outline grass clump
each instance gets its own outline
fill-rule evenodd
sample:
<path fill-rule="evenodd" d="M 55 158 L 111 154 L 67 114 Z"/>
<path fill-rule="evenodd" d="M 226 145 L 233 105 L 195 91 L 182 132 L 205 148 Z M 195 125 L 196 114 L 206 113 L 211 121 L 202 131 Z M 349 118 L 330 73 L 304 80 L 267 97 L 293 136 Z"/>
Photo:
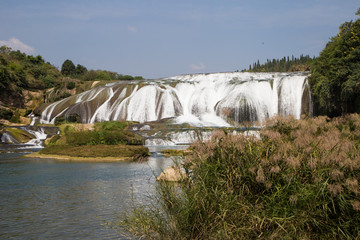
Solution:
<path fill-rule="evenodd" d="M 210 141 L 193 143 L 192 153 L 186 156 L 183 164 L 188 176 L 187 180 L 177 184 L 158 183 L 155 205 L 146 206 L 142 205 L 135 207 L 120 221 L 120 226 L 137 236 L 152 239 L 327 239 L 360 239 L 360 150 L 360 116 L 356 114 L 330 120 L 325 117 L 318 117 L 313 119 L 297 120 L 290 118 L 273 119 L 261 132 L 261 139 L 239 135 L 228 134 L 223 131 L 216 132 Z"/>

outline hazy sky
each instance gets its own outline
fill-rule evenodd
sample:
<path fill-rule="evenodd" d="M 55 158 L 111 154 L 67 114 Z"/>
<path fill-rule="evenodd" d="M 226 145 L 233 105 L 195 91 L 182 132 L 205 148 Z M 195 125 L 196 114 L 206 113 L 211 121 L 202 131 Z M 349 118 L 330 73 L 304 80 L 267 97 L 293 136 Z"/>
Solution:
<path fill-rule="evenodd" d="M 240 70 L 246 68 L 255 61 L 263 62 L 269 59 L 293 55 L 297 57 L 301 54 L 313 56 L 317 56 L 331 37 L 337 35 L 339 24 L 356 18 L 355 13 L 360 6 L 360 0 L 209 0 L 52 0 L 0 0 L 0 45 L 7 45 L 33 55 L 41 55 L 46 60 L 59 68 L 67 58 L 90 69 L 103 69 L 131 75 L 141 75 L 147 78 L 165 77 L 180 74 L 202 72 L 219 72 Z"/>

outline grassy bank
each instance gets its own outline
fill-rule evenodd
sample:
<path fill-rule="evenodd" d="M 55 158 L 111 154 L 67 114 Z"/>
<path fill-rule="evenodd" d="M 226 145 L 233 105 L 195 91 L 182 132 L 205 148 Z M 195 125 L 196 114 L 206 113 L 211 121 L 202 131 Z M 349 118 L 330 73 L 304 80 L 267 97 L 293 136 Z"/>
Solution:
<path fill-rule="evenodd" d="M 122 218 L 118 226 L 138 236 L 150 239 L 356 239 L 360 238 L 360 190 L 359 186 L 360 176 L 360 115 L 349 115 L 341 118 L 329 119 L 324 117 L 302 120 L 296 120 L 289 118 L 272 120 L 261 132 L 261 140 L 254 138 L 217 132 L 210 141 L 204 143 L 198 142 L 192 146 L 192 153 L 184 158 L 184 167 L 188 175 L 188 180 L 175 184 L 159 183 L 153 205 L 137 205 Z"/>
<path fill-rule="evenodd" d="M 57 158 L 74 159 L 80 160 L 83 158 L 90 159 L 103 158 L 107 158 L 110 160 L 130 160 L 137 161 L 145 159 L 149 154 L 149 150 L 145 147 L 141 146 L 144 142 L 143 138 L 126 130 L 130 122 L 117 122 L 106 122 L 91 124 L 72 124 L 66 123 L 59 126 L 61 134 L 53 137 L 46 141 L 47 146 L 36 154 L 30 155 L 33 157 L 47 157 L 56 156 Z"/>
<path fill-rule="evenodd" d="M 102 158 L 105 160 L 114 161 L 118 160 L 123 161 L 140 161 L 148 156 L 148 148 L 141 146 L 115 145 L 104 145 L 101 144 L 97 145 L 88 145 L 78 146 L 56 145 L 50 146 L 43 149 L 39 152 L 28 156 L 33 157 L 48 157 L 50 158 L 55 156 L 57 158 L 73 160 L 90 159 L 97 159 L 101 160 Z"/>

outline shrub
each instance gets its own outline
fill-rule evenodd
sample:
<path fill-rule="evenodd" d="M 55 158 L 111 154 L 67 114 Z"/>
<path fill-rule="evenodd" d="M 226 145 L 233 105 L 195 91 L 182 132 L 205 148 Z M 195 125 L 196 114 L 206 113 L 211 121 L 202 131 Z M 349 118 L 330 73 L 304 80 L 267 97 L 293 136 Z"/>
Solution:
<path fill-rule="evenodd" d="M 10 119 L 9 121 L 13 123 L 20 123 L 20 113 L 18 109 L 16 109 L 14 113 Z"/>
<path fill-rule="evenodd" d="M 67 89 L 71 90 L 75 88 L 75 82 L 68 82 L 66 86 Z"/>
<path fill-rule="evenodd" d="M 108 121 L 104 122 L 99 122 L 95 123 L 97 129 L 102 130 L 110 130 L 108 131 L 117 130 L 123 130 L 128 126 L 130 122 L 126 121 Z"/>
<path fill-rule="evenodd" d="M 24 116 L 27 116 L 31 114 L 32 112 L 33 114 L 33 110 L 31 109 L 26 109 L 26 112 L 25 110 Z"/>
<path fill-rule="evenodd" d="M 66 133 L 66 143 L 69 145 L 76 146 L 85 145 L 89 145 L 93 144 L 94 145 L 98 142 L 100 142 L 95 133 L 96 132 L 88 131 L 73 131 L 75 132 Z"/>
<path fill-rule="evenodd" d="M 143 141 L 142 137 L 130 132 L 124 131 L 110 131 L 106 130 L 104 131 L 75 131 L 66 133 L 66 143 L 73 146 L 88 145 L 96 145 L 100 144 L 113 145 L 123 144 L 124 145 L 142 145 Z"/>
<path fill-rule="evenodd" d="M 61 116 L 56 118 L 55 120 L 55 124 L 56 126 L 66 123 L 64 122 L 71 123 L 80 123 L 81 121 L 80 116 L 77 114 L 71 114 L 67 116 Z"/>
<path fill-rule="evenodd" d="M 9 109 L 1 108 L 0 111 L 0 119 L 10 120 L 12 118 L 13 114 L 13 112 Z"/>
<path fill-rule="evenodd" d="M 53 85 L 55 85 L 57 81 L 56 78 L 52 77 L 54 76 L 48 75 L 44 77 L 43 76 L 42 80 L 45 86 L 45 88 L 50 88 L 55 86 Z"/>
<path fill-rule="evenodd" d="M 261 131 L 261 140 L 251 137 L 217 132 L 210 141 L 193 143 L 191 154 L 186 156 L 183 164 L 189 179 L 177 184 L 158 183 L 154 205 L 140 205 L 127 213 L 126 217 L 120 222 L 120 226 L 136 235 L 146 238 L 173 239 L 340 239 L 359 239 L 360 225 L 360 116 L 355 114 L 331 120 L 324 117 L 297 121 L 291 118 L 275 119 Z"/>

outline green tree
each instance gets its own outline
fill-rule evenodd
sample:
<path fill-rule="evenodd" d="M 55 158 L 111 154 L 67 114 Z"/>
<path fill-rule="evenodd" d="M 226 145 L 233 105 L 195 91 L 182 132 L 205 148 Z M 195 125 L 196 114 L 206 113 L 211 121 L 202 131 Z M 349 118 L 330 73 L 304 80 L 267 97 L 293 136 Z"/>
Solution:
<path fill-rule="evenodd" d="M 105 71 L 97 71 L 97 74 L 96 79 L 99 80 L 111 80 L 111 78 L 109 74 L 110 73 L 108 73 Z"/>
<path fill-rule="evenodd" d="M 6 90 L 8 86 L 11 81 L 11 79 L 8 69 L 6 67 L 0 66 L 0 91 L 2 90 Z"/>
<path fill-rule="evenodd" d="M 77 64 L 76 69 L 75 71 L 77 76 L 83 76 L 88 71 L 87 68 L 79 64 Z"/>
<path fill-rule="evenodd" d="M 61 69 L 61 73 L 65 76 L 70 76 L 75 74 L 76 72 L 76 68 L 74 64 L 71 60 L 67 59 L 67 61 L 66 59 L 62 65 Z"/>
<path fill-rule="evenodd" d="M 360 112 L 360 26 L 360 18 L 355 21 L 346 22 L 339 27 L 339 33 L 334 37 L 330 41 L 322 51 L 317 59 L 313 62 L 312 67 L 310 82 L 315 102 L 314 101 L 316 114 L 324 114 L 332 117 L 347 113 Z M 356 12 L 359 13 L 360 9 Z"/>
<path fill-rule="evenodd" d="M 9 54 L 11 52 L 11 48 L 4 45 L 0 47 L 0 53 Z"/>

